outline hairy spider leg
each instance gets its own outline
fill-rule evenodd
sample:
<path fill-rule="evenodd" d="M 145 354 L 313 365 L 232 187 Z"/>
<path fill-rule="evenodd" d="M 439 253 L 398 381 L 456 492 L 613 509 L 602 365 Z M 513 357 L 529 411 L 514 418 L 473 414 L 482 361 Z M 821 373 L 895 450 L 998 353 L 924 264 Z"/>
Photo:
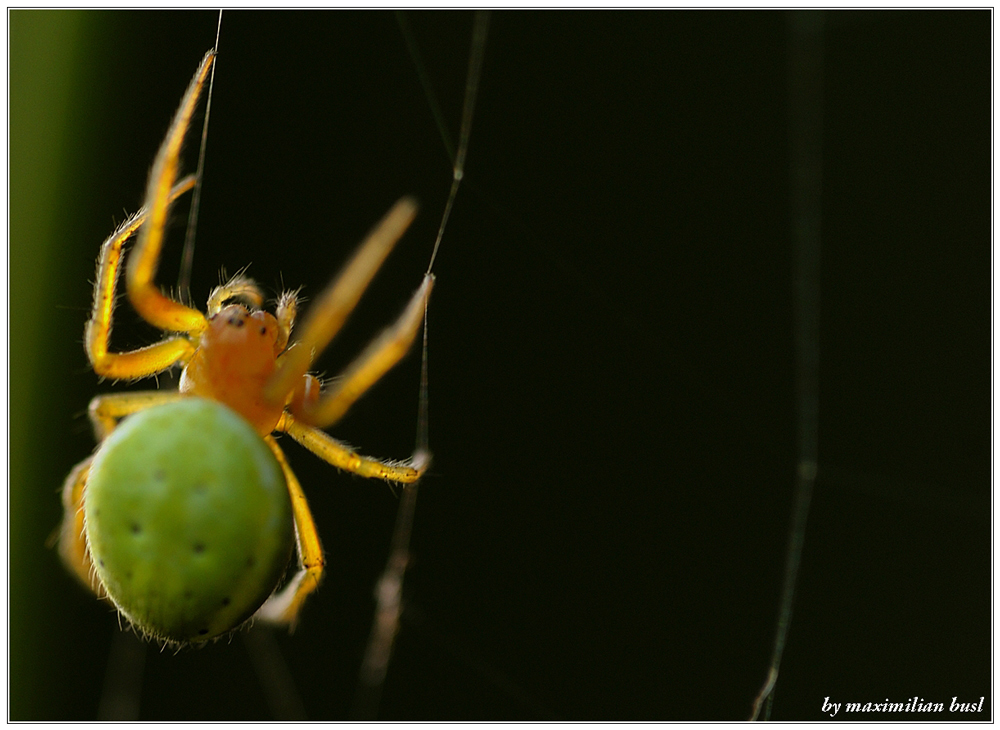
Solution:
<path fill-rule="evenodd" d="M 58 552 L 64 565 L 83 585 L 91 590 L 99 597 L 103 598 L 105 594 L 103 588 L 95 573 L 86 542 L 83 503 L 83 493 L 88 479 L 93 454 L 76 465 L 66 478 L 62 490 L 63 519 L 57 534 L 52 536 L 58 538 Z"/>
<path fill-rule="evenodd" d="M 333 387 L 314 404 L 306 404 L 304 416 L 308 423 L 321 427 L 327 427 L 339 420 L 356 400 L 376 382 L 408 352 L 420 327 L 434 281 L 433 275 L 427 275 L 396 322 L 385 330 L 374 340 L 362 352 L 335 381 Z"/>
<path fill-rule="evenodd" d="M 149 209 L 144 207 L 126 220 L 103 243 L 100 250 L 91 316 L 85 327 L 85 349 L 94 371 L 99 375 L 116 379 L 137 379 L 159 373 L 190 356 L 195 347 L 185 337 L 171 337 L 153 345 L 128 352 L 114 353 L 108 351 L 116 287 L 124 244 L 149 218 Z M 195 179 L 192 175 L 180 181 L 170 192 L 170 202 L 194 187 Z"/>
<path fill-rule="evenodd" d="M 299 570 L 285 586 L 266 600 L 256 615 L 268 623 L 287 624 L 293 630 L 304 600 L 319 586 L 325 564 L 322 547 L 318 536 L 318 532 L 302 487 L 287 461 L 285 455 L 271 435 L 264 438 L 283 470 L 291 500 L 294 519 L 296 548 L 299 561 Z"/>
<path fill-rule="evenodd" d="M 415 201 L 408 197 L 402 197 L 372 230 L 340 273 L 316 299 L 302 324 L 294 345 L 281 356 L 277 369 L 265 387 L 265 398 L 273 402 L 283 401 L 307 372 L 317 357 L 327 346 L 343 325 L 377 271 L 415 216 L 417 208 Z"/>
<path fill-rule="evenodd" d="M 163 330 L 198 335 L 208 327 L 206 317 L 199 311 L 166 297 L 153 282 L 158 265 L 171 198 L 170 192 L 177 177 L 180 149 L 203 86 L 215 58 L 215 50 L 210 50 L 203 58 L 183 97 L 153 164 L 145 197 L 149 215 L 148 223 L 142 229 L 135 249 L 129 259 L 126 278 L 128 296 L 134 308 L 149 323 Z"/>

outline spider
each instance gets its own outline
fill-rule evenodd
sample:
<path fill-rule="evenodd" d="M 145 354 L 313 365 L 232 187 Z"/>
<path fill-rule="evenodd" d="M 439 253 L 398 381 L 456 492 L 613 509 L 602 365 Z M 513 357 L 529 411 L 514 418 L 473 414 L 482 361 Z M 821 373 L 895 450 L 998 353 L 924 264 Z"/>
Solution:
<path fill-rule="evenodd" d="M 292 341 L 297 305 L 295 292 L 282 293 L 273 314 L 262 310 L 263 294 L 253 281 L 240 275 L 211 292 L 205 314 L 165 295 L 154 283 L 170 205 L 195 185 L 194 175 L 178 179 L 179 151 L 215 56 L 214 49 L 205 55 L 185 92 L 152 166 L 142 209 L 125 221 L 101 246 L 91 316 L 85 328 L 85 350 L 96 374 L 116 380 L 148 378 L 178 365 L 183 367 L 178 391 L 140 391 L 96 396 L 88 407 L 99 448 L 70 472 L 62 489 L 64 515 L 59 535 L 59 553 L 66 567 L 100 597 L 107 597 L 141 634 L 168 642 L 202 642 L 229 632 L 252 617 L 293 628 L 305 600 L 321 581 L 324 565 L 322 547 L 304 493 L 272 433 L 286 433 L 326 462 L 361 476 L 405 484 L 421 479 L 431 455 L 420 448 L 405 462 L 391 462 L 360 455 L 322 431 L 342 417 L 350 406 L 406 354 L 417 333 L 434 279 L 428 274 L 397 320 L 382 332 L 326 390 L 307 370 L 343 324 L 381 264 L 416 215 L 415 202 L 403 197 L 369 233 L 337 278 L 318 297 Z M 125 272 L 128 300 L 143 319 L 169 334 L 157 344 L 126 352 L 109 352 L 115 290 L 125 242 L 139 232 Z M 299 569 L 281 590 L 277 589 L 294 543 Z"/>

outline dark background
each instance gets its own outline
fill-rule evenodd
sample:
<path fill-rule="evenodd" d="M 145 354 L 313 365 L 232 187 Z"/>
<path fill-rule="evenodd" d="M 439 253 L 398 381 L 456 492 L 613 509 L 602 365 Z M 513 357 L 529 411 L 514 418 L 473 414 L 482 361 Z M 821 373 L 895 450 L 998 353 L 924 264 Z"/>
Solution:
<path fill-rule="evenodd" d="M 436 459 L 418 500 L 405 618 L 378 712 L 381 719 L 743 719 L 764 679 L 776 625 L 796 465 L 789 117 L 789 16 L 784 12 L 501 12 L 493 15 L 464 187 L 441 250 L 430 314 L 431 438 Z M 990 362 L 991 13 L 830 12 L 825 26 L 818 480 L 809 521 L 795 610 L 772 717 L 821 720 L 821 702 L 980 700 L 992 718 Z M 114 612 L 79 589 L 44 542 L 61 517 L 57 490 L 67 471 L 94 448 L 85 408 L 92 395 L 113 389 L 90 372 L 81 346 L 98 246 L 119 220 L 139 206 L 149 165 L 184 88 L 215 33 L 215 12 L 17 12 L 11 13 L 11 449 L 9 615 L 10 719 L 94 719 L 118 689 L 141 719 L 346 718 L 373 612 L 372 588 L 388 552 L 397 499 L 388 487 L 339 473 L 284 439 L 314 512 L 327 553 L 328 574 L 294 634 L 258 632 L 174 655 L 121 633 Z M 404 192 L 419 196 L 423 211 L 320 366 L 333 375 L 399 310 L 422 278 L 450 182 L 449 163 L 394 16 L 377 12 L 227 12 L 223 21 L 193 282 L 199 305 L 221 276 L 243 268 L 272 292 L 301 285 L 305 296 L 317 294 L 371 225 Z M 371 455 L 402 458 L 412 451 L 420 358 L 411 355 L 331 431 Z M 458 127 L 472 16 L 426 12 L 408 16 L 449 125 Z M 158 338 L 122 305 L 113 340 L 122 349 Z M 184 215 L 180 209 L 159 281 L 175 282 Z M 185 169 L 194 169 L 197 142 L 190 142 Z"/>

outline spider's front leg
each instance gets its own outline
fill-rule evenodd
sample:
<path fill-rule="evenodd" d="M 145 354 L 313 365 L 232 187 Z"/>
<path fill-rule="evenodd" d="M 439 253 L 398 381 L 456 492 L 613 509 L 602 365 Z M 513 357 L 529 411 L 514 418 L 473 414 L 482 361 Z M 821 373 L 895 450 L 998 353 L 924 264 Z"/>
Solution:
<path fill-rule="evenodd" d="M 279 359 L 278 367 L 265 386 L 265 396 L 270 402 L 284 404 L 289 393 L 294 392 L 311 366 L 341 328 L 383 262 L 416 215 L 417 205 L 411 198 L 405 197 L 398 201 L 368 235 L 339 275 L 317 298 L 301 325 L 294 345 L 286 350 Z"/>
<path fill-rule="evenodd" d="M 117 353 L 108 352 L 112 324 L 116 284 L 121 263 L 123 245 L 148 220 L 149 210 L 144 207 L 125 221 L 100 247 L 91 316 L 85 327 L 85 348 L 92 367 L 98 375 L 115 379 L 136 379 L 162 372 L 177 362 L 189 357 L 194 348 L 186 338 L 174 336 L 150 346 L 127 352 Z M 171 201 L 193 188 L 195 180 L 194 176 L 187 176 L 169 191 Z"/>
<path fill-rule="evenodd" d="M 427 275 L 396 322 L 384 330 L 333 382 L 333 386 L 314 403 L 306 402 L 298 416 L 312 425 L 325 428 L 337 422 L 357 400 L 406 355 L 413 343 L 423 318 L 434 282 L 434 275 Z"/>
<path fill-rule="evenodd" d="M 179 362 L 186 362 L 196 349 L 188 337 L 173 336 L 151 346 L 128 352 L 116 353 L 108 352 L 116 285 L 124 242 L 139 230 L 139 240 L 128 264 L 127 288 L 132 304 L 146 321 L 161 329 L 197 337 L 208 327 L 203 313 L 165 297 L 152 282 L 157 267 L 169 207 L 179 196 L 195 187 L 196 177 L 189 176 L 176 183 L 179 150 L 200 92 L 215 55 L 210 51 L 203 60 L 189 86 L 154 163 L 143 208 L 115 231 L 101 247 L 92 313 L 85 332 L 86 351 L 95 371 L 100 375 L 117 379 L 136 379 L 159 373 Z"/>
<path fill-rule="evenodd" d="M 128 264 L 126 281 L 129 298 L 134 308 L 149 323 L 165 331 L 199 334 L 207 328 L 207 321 L 201 312 L 165 296 L 153 282 L 158 266 L 172 196 L 171 192 L 177 178 L 180 150 L 200 94 L 215 59 L 215 51 L 209 51 L 204 57 L 188 87 L 153 163 L 147 188 L 144 206 L 149 212 L 148 224 L 142 228 L 136 248 Z"/>

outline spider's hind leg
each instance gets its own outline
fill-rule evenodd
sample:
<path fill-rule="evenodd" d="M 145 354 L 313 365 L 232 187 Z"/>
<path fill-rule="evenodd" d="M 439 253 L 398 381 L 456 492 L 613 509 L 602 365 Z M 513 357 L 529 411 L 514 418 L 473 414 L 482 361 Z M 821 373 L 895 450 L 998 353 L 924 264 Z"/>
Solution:
<path fill-rule="evenodd" d="M 319 536 L 302 487 L 273 436 L 268 435 L 265 440 L 279 462 L 284 473 L 292 504 L 299 569 L 289 582 L 278 592 L 271 596 L 255 615 L 268 623 L 294 626 L 305 600 L 318 586 L 322 578 L 325 562 Z M 320 430 L 299 423 L 286 411 L 276 429 L 285 432 L 318 456 L 333 465 L 361 476 L 408 484 L 418 481 L 429 464 L 429 457 L 416 457 L 409 463 L 398 463 L 378 460 L 358 454 Z"/>
<path fill-rule="evenodd" d="M 93 455 L 78 463 L 67 477 L 62 488 L 63 520 L 61 526 L 52 538 L 58 540 L 58 551 L 64 566 L 85 586 L 101 598 L 105 594 L 93 568 L 84 532 L 83 494 L 88 477 Z"/>
<path fill-rule="evenodd" d="M 289 582 L 278 592 L 271 596 L 258 611 L 256 616 L 269 623 L 287 625 L 293 629 L 304 601 L 319 586 L 325 564 L 321 542 L 303 490 L 281 449 L 271 435 L 264 438 L 277 459 L 283 471 L 291 500 L 295 530 L 296 549 L 298 557 L 299 569 Z"/>

